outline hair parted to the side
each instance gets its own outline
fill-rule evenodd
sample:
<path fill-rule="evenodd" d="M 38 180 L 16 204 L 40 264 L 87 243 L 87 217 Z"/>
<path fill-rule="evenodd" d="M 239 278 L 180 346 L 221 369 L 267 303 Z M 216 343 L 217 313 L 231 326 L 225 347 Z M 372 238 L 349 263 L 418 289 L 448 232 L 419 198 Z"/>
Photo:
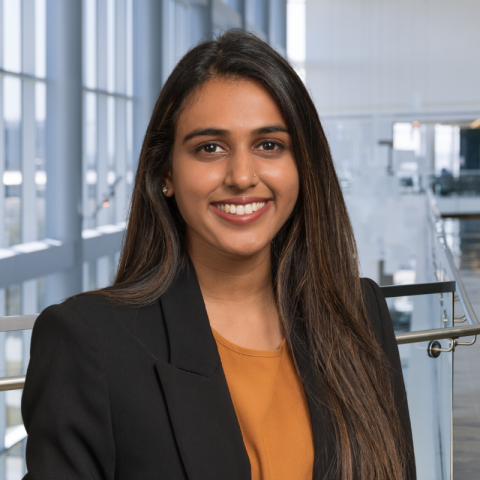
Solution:
<path fill-rule="evenodd" d="M 212 78 L 252 79 L 261 83 L 276 100 L 283 113 L 291 138 L 300 181 L 299 197 L 293 213 L 272 243 L 272 268 L 278 305 L 288 335 L 293 324 L 301 322 L 331 416 L 337 442 L 335 461 L 328 474 L 330 479 L 401 480 L 405 479 L 406 443 L 394 400 L 390 374 L 380 345 L 366 315 L 358 269 L 355 240 L 327 141 L 314 105 L 303 83 L 288 62 L 272 48 L 252 34 L 232 29 L 215 39 L 200 44 L 188 52 L 176 66 L 161 91 L 146 133 L 136 175 L 127 230 L 116 279 L 112 286 L 97 292 L 121 302 L 144 305 L 154 302 L 168 289 L 186 262 L 185 225 L 173 198 L 167 199 L 162 193 L 162 179 L 170 168 L 176 121 L 186 101 L 197 88 Z"/>

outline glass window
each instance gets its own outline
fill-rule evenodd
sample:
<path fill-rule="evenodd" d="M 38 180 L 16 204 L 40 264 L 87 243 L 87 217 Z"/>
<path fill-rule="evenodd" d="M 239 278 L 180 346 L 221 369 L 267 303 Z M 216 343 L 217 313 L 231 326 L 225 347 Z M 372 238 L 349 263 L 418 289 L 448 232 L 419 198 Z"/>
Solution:
<path fill-rule="evenodd" d="M 3 80 L 4 128 L 4 133 L 5 149 L 4 156 L 5 160 L 3 176 L 3 183 L 5 187 L 4 212 L 4 246 L 10 246 L 20 243 L 21 239 L 21 188 L 23 177 L 21 166 L 21 80 L 15 77 L 5 76 Z"/>
<path fill-rule="evenodd" d="M 37 220 L 37 236 L 39 240 L 45 238 L 45 195 L 47 179 L 46 173 L 45 150 L 45 132 L 46 110 L 46 87 L 44 83 L 38 82 L 35 87 L 35 106 L 36 144 L 35 153 L 35 180 L 37 203 L 37 210 L 36 214 Z"/>
<path fill-rule="evenodd" d="M 46 75 L 46 0 L 35 0 L 35 75 L 43 79 Z"/>
<path fill-rule="evenodd" d="M 3 55 L 4 63 L 3 68 L 8 71 L 20 73 L 21 69 L 21 0 L 3 0 Z"/>

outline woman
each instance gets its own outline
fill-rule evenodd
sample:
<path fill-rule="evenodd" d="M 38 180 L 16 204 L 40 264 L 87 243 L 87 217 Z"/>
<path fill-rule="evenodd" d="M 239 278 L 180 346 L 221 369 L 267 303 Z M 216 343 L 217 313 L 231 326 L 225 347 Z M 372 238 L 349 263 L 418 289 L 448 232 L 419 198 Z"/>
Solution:
<path fill-rule="evenodd" d="M 409 417 L 398 352 L 386 304 L 376 283 L 359 279 L 354 238 L 326 140 L 316 110 L 301 80 L 281 55 L 252 35 L 231 30 L 216 40 L 205 42 L 187 53 L 172 72 L 157 101 L 140 156 L 124 247 L 114 285 L 98 292 L 80 295 L 45 310 L 35 324 L 22 408 L 27 434 L 27 479 L 185 479 L 206 480 L 289 479 L 414 479 L 415 473 Z"/>

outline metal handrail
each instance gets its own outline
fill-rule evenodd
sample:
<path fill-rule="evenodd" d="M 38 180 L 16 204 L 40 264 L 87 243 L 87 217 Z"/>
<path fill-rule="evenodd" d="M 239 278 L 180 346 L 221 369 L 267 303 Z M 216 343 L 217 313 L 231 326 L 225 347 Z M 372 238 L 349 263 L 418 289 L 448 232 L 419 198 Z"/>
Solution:
<path fill-rule="evenodd" d="M 24 375 L 22 376 L 18 376 L 0 377 L 0 391 L 5 391 L 9 390 L 22 389 L 24 388 L 25 380 L 26 377 Z"/>
<path fill-rule="evenodd" d="M 444 339 L 453 339 L 477 335 L 480 334 L 480 325 L 473 325 L 475 326 L 456 327 L 452 327 L 437 329 L 419 331 L 400 333 L 396 334 L 397 344 L 405 344 Z"/>

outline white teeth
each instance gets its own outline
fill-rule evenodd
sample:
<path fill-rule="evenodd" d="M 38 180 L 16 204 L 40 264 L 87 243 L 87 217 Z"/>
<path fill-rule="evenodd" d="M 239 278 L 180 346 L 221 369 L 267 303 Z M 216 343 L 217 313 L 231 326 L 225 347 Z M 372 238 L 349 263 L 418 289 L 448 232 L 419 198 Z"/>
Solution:
<path fill-rule="evenodd" d="M 250 204 L 241 205 L 229 204 L 218 204 L 216 205 L 218 209 L 226 213 L 240 215 L 251 214 L 259 210 L 265 206 L 267 202 L 254 202 Z"/>

